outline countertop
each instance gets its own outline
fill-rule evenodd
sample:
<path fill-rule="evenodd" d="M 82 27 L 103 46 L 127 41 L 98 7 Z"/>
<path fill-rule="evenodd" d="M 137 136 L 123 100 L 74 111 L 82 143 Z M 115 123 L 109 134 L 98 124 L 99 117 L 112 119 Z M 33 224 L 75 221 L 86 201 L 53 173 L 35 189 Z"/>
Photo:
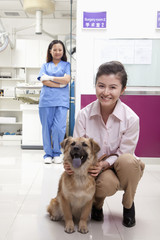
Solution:
<path fill-rule="evenodd" d="M 160 87 L 158 86 L 154 87 L 138 86 L 135 87 L 127 86 L 126 91 L 125 89 L 124 95 L 160 95 Z"/>

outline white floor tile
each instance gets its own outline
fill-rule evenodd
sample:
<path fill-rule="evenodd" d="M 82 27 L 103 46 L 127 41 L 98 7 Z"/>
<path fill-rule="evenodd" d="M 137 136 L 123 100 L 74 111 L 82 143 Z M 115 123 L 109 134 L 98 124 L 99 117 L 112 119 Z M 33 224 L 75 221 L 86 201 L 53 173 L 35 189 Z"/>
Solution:
<path fill-rule="evenodd" d="M 17 146 L 1 146 L 0 167 L 0 240 L 69 240 L 75 239 L 94 240 L 159 240 L 160 232 L 159 222 L 160 204 L 160 166 L 157 159 L 146 160 L 146 168 L 142 179 L 138 187 L 135 199 L 136 215 L 136 226 L 130 229 L 127 228 L 122 225 L 122 216 L 123 208 L 121 202 L 123 193 L 121 190 L 113 196 L 106 198 L 104 205 L 104 222 L 99 222 L 91 221 L 88 223 L 89 233 L 83 235 L 76 231 L 72 234 L 68 234 L 64 232 L 64 223 L 51 221 L 46 211 L 46 208 L 51 198 L 56 196 L 59 178 L 63 171 L 63 164 L 55 164 L 45 165 L 43 162 L 43 151 L 39 150 L 23 150 Z"/>

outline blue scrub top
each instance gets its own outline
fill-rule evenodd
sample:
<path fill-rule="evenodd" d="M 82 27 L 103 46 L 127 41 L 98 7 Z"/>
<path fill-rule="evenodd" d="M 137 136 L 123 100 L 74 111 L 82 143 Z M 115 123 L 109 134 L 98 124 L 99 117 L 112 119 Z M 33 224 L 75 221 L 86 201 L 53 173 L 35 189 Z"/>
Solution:
<path fill-rule="evenodd" d="M 62 106 L 68 108 L 69 108 L 69 86 L 67 83 L 67 86 L 62 88 L 57 88 L 45 86 L 43 85 L 42 89 L 41 90 L 39 103 L 39 107 L 51 107 Z M 40 80 L 41 76 L 45 74 L 51 76 L 59 77 L 63 77 L 65 73 L 66 74 L 69 75 L 71 74 L 71 70 L 70 63 L 61 60 L 55 67 L 55 64 L 53 62 L 49 62 L 42 65 L 40 72 L 37 79 Z"/>

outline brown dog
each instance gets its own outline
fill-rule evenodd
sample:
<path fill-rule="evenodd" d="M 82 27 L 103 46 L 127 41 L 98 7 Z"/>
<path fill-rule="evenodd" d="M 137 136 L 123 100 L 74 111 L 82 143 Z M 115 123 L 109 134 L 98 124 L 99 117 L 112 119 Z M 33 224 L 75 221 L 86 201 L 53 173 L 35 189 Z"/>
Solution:
<path fill-rule="evenodd" d="M 95 180 L 89 173 L 88 175 L 88 170 L 91 166 L 96 164 L 98 160 L 96 154 L 100 149 L 99 145 L 92 139 L 82 138 L 75 138 L 69 137 L 62 142 L 61 145 L 64 150 L 64 162 L 69 164 L 74 173 L 70 175 L 65 172 L 62 175 L 59 182 L 59 186 L 58 190 L 57 197 L 51 200 L 47 210 L 49 213 L 52 220 L 65 220 L 65 230 L 68 234 L 74 232 L 74 225 L 73 218 L 79 221 L 78 227 L 78 231 L 82 233 L 88 233 L 87 223 L 91 210 L 95 192 Z"/>

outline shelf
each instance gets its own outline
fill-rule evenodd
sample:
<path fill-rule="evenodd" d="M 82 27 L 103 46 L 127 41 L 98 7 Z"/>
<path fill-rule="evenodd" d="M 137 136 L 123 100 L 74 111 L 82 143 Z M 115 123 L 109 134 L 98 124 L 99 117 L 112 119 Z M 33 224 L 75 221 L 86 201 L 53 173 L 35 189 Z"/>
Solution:
<path fill-rule="evenodd" d="M 25 81 L 25 79 L 19 78 L 0 78 L 0 81 Z"/>
<path fill-rule="evenodd" d="M 21 122 L 17 122 L 13 123 L 0 123 L 0 125 L 21 125 L 23 123 Z"/>
<path fill-rule="evenodd" d="M 22 135 L 2 135 L 4 136 L 0 136 L 0 141 L 3 140 L 3 141 L 16 140 L 14 141 L 18 140 L 22 140 Z"/>
<path fill-rule="evenodd" d="M 16 97 L 19 98 L 19 97 L 30 98 L 40 97 L 40 94 L 16 94 Z"/>
<path fill-rule="evenodd" d="M 22 112 L 22 110 L 18 109 L 0 109 L 0 112 Z"/>
<path fill-rule="evenodd" d="M 148 87 L 144 86 L 127 86 L 126 90 L 125 91 L 124 95 L 160 95 L 160 86 L 152 86 Z"/>
<path fill-rule="evenodd" d="M 43 85 L 38 85 L 40 86 L 34 85 L 32 86 L 16 86 L 17 89 L 28 90 L 26 89 L 37 90 L 41 90 L 41 89 Z"/>
<path fill-rule="evenodd" d="M 0 96 L 0 99 L 15 99 L 14 95 L 13 97 L 10 97 Z"/>
<path fill-rule="evenodd" d="M 39 109 L 39 105 L 37 104 L 21 104 L 20 107 L 21 110 L 24 111 L 38 111 Z"/>

